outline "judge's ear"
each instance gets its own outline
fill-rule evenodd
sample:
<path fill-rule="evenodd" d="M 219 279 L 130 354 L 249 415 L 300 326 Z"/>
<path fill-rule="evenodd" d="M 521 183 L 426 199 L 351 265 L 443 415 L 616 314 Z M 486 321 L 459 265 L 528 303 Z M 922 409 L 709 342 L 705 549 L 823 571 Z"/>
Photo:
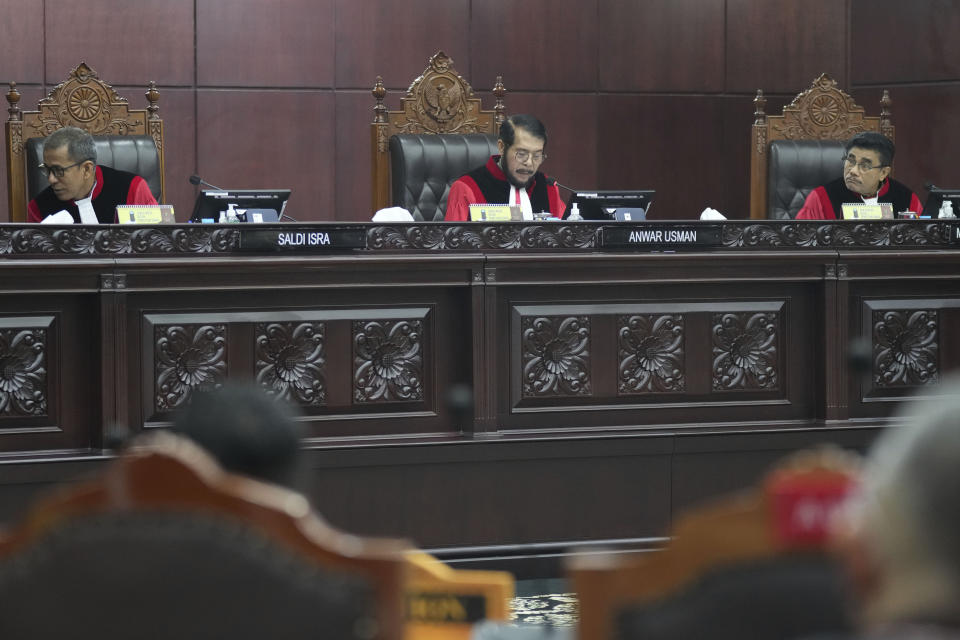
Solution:
<path fill-rule="evenodd" d="M 505 148 L 504 143 L 502 139 L 498 139 L 497 143 L 498 147 L 498 151 L 500 155 L 503 155 L 506 149 Z"/>

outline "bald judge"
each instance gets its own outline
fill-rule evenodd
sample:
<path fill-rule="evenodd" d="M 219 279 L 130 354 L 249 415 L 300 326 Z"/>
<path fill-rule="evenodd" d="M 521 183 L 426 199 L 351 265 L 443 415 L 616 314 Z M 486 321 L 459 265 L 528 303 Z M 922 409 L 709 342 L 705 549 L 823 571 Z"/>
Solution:
<path fill-rule="evenodd" d="M 524 220 L 533 220 L 533 213 L 547 212 L 554 217 L 562 219 L 566 206 L 560 198 L 555 180 L 549 178 L 538 169 L 547 156 L 545 152 L 547 137 L 545 125 L 532 115 L 518 114 L 507 118 L 501 125 L 498 142 L 499 155 L 492 155 L 486 164 L 471 171 L 454 182 L 451 186 L 445 216 L 445 221 L 465 221 L 470 219 L 470 204 L 502 204 L 519 205 Z"/>

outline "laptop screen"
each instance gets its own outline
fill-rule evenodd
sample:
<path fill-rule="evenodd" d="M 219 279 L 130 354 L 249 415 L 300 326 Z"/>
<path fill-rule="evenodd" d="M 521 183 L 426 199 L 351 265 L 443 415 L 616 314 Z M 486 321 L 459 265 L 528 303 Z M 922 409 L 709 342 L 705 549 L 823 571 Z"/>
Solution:
<path fill-rule="evenodd" d="M 190 222 L 219 222 L 220 212 L 225 212 L 232 203 L 238 211 L 238 218 L 240 222 L 250 221 L 275 222 L 282 216 L 288 199 L 291 193 L 291 189 L 256 189 L 252 190 L 203 190 L 198 195 Z"/>
<path fill-rule="evenodd" d="M 645 220 L 655 195 L 655 190 L 609 190 L 605 191 L 575 191 L 571 197 L 566 214 L 568 216 L 573 204 L 577 204 L 581 217 L 585 220 L 616 221 L 632 221 Z"/>

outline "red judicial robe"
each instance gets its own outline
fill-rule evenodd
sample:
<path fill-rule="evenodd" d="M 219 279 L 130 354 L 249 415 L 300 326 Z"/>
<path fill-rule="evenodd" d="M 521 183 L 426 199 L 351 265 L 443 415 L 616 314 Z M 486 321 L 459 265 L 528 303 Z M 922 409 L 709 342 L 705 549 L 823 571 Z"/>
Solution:
<path fill-rule="evenodd" d="M 494 155 L 482 166 L 467 173 L 452 184 L 448 198 L 445 221 L 469 221 L 469 204 L 508 204 L 511 185 L 499 165 L 500 155 Z M 562 218 L 567 205 L 560 199 L 559 190 L 555 181 L 538 170 L 526 190 L 533 212 L 549 212 L 557 218 Z"/>

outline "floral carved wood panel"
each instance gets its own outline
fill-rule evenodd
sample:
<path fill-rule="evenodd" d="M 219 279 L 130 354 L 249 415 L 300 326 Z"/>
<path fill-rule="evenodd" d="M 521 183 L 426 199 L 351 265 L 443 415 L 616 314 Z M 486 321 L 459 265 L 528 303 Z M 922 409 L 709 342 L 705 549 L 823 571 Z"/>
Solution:
<path fill-rule="evenodd" d="M 48 332 L 46 328 L 30 327 L 18 327 L 16 328 L 0 328 L 0 416 L 43 416 L 47 414 L 47 352 Z"/>
<path fill-rule="evenodd" d="M 940 320 L 938 312 L 932 309 L 908 310 L 876 310 L 872 312 L 873 384 L 878 388 L 918 386 L 937 382 L 939 377 L 939 347 L 938 340 Z"/>
<path fill-rule="evenodd" d="M 222 385 L 227 373 L 226 346 L 226 324 L 159 324 L 154 326 L 155 398 L 155 408 L 159 413 L 173 410 L 187 401 L 194 390 L 213 388 Z"/>
<path fill-rule="evenodd" d="M 353 398 L 356 403 L 365 404 L 374 403 L 423 401 L 424 395 L 423 320 L 396 320 L 354 321 L 352 326 L 353 342 Z"/>
<path fill-rule="evenodd" d="M 523 397 L 580 396 L 591 394 L 590 373 L 590 319 L 586 316 L 526 316 L 521 318 L 522 364 L 522 393 Z"/>
<path fill-rule="evenodd" d="M 678 314 L 660 315 L 622 315 L 617 317 L 618 347 L 618 393 L 622 395 L 663 392 L 677 392 L 685 390 L 684 351 L 684 317 Z"/>
<path fill-rule="evenodd" d="M 255 327 L 256 381 L 271 393 L 285 400 L 303 405 L 322 406 L 326 403 L 326 382 L 325 325 L 320 322 L 273 322 L 269 323 L 257 323 Z"/>
<path fill-rule="evenodd" d="M 778 351 L 780 314 L 775 312 L 712 313 L 713 391 L 753 390 L 774 390 L 779 388 L 780 380 L 779 370 L 780 366 Z"/>

